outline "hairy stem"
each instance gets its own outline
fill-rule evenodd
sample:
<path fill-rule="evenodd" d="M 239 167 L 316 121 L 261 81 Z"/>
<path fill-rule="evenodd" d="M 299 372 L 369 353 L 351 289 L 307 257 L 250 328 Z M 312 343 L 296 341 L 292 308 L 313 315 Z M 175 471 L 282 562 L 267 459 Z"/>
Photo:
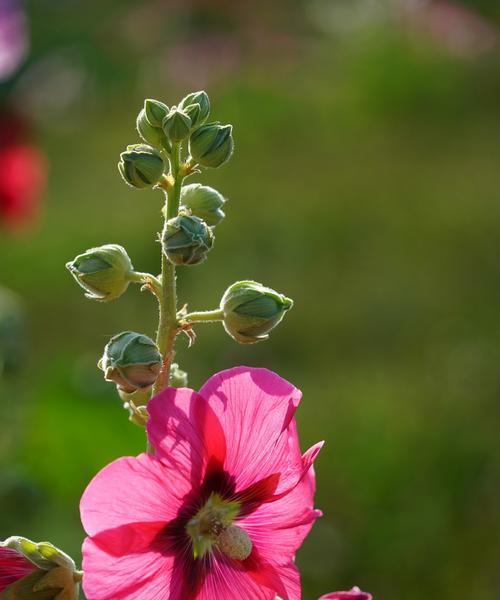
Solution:
<path fill-rule="evenodd" d="M 156 341 L 163 358 L 163 366 L 153 389 L 153 395 L 161 392 L 168 384 L 171 363 L 173 356 L 175 339 L 179 330 L 179 323 L 177 317 L 177 301 L 175 268 L 162 251 L 161 288 L 161 293 L 159 297 L 159 322 Z M 164 227 L 165 232 L 167 220 L 177 216 L 179 207 L 183 176 L 180 170 L 180 144 L 173 144 L 170 157 L 172 185 L 166 186 L 167 199 L 166 216 Z"/>
<path fill-rule="evenodd" d="M 221 321 L 224 317 L 224 313 L 222 309 L 217 309 L 209 311 L 202 311 L 192 312 L 182 317 L 182 323 L 191 323 L 214 322 Z"/>

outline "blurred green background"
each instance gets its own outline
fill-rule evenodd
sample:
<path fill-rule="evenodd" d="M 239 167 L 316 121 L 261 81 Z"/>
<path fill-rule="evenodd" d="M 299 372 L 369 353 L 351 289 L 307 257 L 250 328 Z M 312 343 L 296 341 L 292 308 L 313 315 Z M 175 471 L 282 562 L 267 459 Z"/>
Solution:
<path fill-rule="evenodd" d="M 0 539 L 14 533 L 52 541 L 77 557 L 83 535 L 78 516 L 78 498 L 94 473 L 117 456 L 142 452 L 144 434 L 128 422 L 112 386 L 104 383 L 95 365 L 109 336 L 127 328 L 153 335 L 157 318 L 153 298 L 135 288 L 117 301 L 102 305 L 86 300 L 63 265 L 86 248 L 108 242 L 124 244 L 138 270 L 158 271 L 161 193 L 127 189 L 115 169 L 120 150 L 138 141 L 133 122 L 145 96 L 173 104 L 189 91 L 205 88 L 211 96 L 214 118 L 234 124 L 236 151 L 229 165 L 199 177 L 229 198 L 226 220 L 216 230 L 216 246 L 202 267 L 179 269 L 180 301 L 195 309 L 215 308 L 224 289 L 236 279 L 254 278 L 293 297 L 296 306 L 266 343 L 245 347 L 235 344 L 219 326 L 203 326 L 192 349 L 181 339 L 177 357 L 196 389 L 212 372 L 238 364 L 267 366 L 294 382 L 305 393 L 298 417 L 304 449 L 321 438 L 328 441 L 317 462 L 317 505 L 325 511 L 298 556 L 306 600 L 315 600 L 320 594 L 357 585 L 372 592 L 376 600 L 498 599 L 500 595 L 500 455 L 498 426 L 500 415 L 500 195 L 500 8 L 493 2 L 395 2 L 348 0 L 217 2 L 37 1 L 26 3 L 31 39 L 30 55 L 18 74 L 3 86 L 3 99 L 33 120 L 37 142 L 50 164 L 42 218 L 25 233 L 0 234 L 0 283 L 20 295 L 28 317 L 28 353 L 21 370 L 0 381 Z"/>

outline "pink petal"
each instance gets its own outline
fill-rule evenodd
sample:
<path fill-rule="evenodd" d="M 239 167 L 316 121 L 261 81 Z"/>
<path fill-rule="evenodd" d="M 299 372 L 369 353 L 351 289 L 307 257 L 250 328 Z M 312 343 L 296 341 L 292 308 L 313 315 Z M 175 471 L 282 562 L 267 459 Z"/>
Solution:
<path fill-rule="evenodd" d="M 268 370 L 245 367 L 238 367 L 217 374 L 210 378 L 200 391 L 200 395 L 206 398 L 220 421 L 226 440 L 226 454 L 225 469 L 236 478 L 238 491 L 244 489 L 272 474 L 279 474 L 280 478 L 275 491 L 276 495 L 297 483 L 302 473 L 302 462 L 299 451 L 294 419 L 294 415 L 301 397 L 300 391 L 287 381 Z"/>
<path fill-rule="evenodd" d="M 166 523 L 176 517 L 177 512 L 190 488 L 190 484 L 180 473 L 167 469 L 159 459 L 147 454 L 143 454 L 136 458 L 128 457 L 118 459 L 100 471 L 89 484 L 82 497 L 80 507 L 82 522 L 86 531 L 90 536 L 131 523 L 160 522 Z"/>
<path fill-rule="evenodd" d="M 101 548 L 94 540 L 87 538 L 84 543 L 83 550 L 83 568 L 84 572 L 83 589 L 88 600 L 170 600 L 171 578 L 173 557 L 151 551 L 145 552 L 134 552 L 132 548 L 126 553 L 121 556 L 113 556 Z"/>
<path fill-rule="evenodd" d="M 330 593 L 321 597 L 319 600 L 372 600 L 372 596 L 369 594 L 361 591 L 358 587 L 354 587 L 349 591 L 343 591 Z"/>
<path fill-rule="evenodd" d="M 29 561 L 20 553 L 10 548 L 4 547 L 0 547 L 0 592 L 16 581 L 35 570 L 34 564 Z"/>
<path fill-rule="evenodd" d="M 301 588 L 300 575 L 297 569 L 293 563 L 278 566 L 267 562 L 254 551 L 250 557 L 244 563 L 254 581 L 271 589 L 283 600 L 301 600 Z"/>
<path fill-rule="evenodd" d="M 244 528 L 249 535 L 260 556 L 269 563 L 284 565 L 290 563 L 321 512 L 313 509 L 313 499 L 315 488 L 315 481 L 314 472 L 312 468 L 307 475 L 289 494 L 274 502 L 262 504 L 252 513 L 238 521 L 238 525 Z"/>
<path fill-rule="evenodd" d="M 226 443 L 223 429 L 216 415 L 204 398 L 195 392 L 186 388 L 169 388 L 151 399 L 148 405 L 148 410 L 151 417 L 148 424 L 148 435 L 151 442 L 155 447 L 159 458 L 166 464 L 182 474 L 195 487 L 199 485 L 205 474 L 208 463 L 214 462 L 221 466 L 224 462 L 226 453 Z"/>
<path fill-rule="evenodd" d="M 248 572 L 238 563 L 219 554 L 216 558 L 212 558 L 212 564 L 206 576 L 198 596 L 196 596 L 196 600 L 233 600 L 237 599 L 254 600 L 274 600 L 276 596 L 276 590 L 263 585 L 261 581 L 256 581 L 252 574 Z M 193 598 L 179 598 L 179 600 L 195 600 L 194 596 Z"/>

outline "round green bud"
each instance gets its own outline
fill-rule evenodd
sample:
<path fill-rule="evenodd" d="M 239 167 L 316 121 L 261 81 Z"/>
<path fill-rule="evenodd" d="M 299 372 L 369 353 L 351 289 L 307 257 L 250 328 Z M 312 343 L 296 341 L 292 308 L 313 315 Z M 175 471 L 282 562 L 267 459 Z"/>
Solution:
<path fill-rule="evenodd" d="M 159 151 L 149 145 L 143 144 L 129 145 L 126 151 L 121 153 L 118 165 L 119 170 L 122 177 L 127 184 L 135 188 L 145 188 L 152 187 L 158 183 L 164 172 L 165 168 L 165 162 Z"/>
<path fill-rule="evenodd" d="M 86 292 L 86 298 L 102 301 L 108 301 L 120 297 L 126 290 L 130 281 L 129 277 L 134 269 L 126 251 L 122 246 L 115 244 L 108 244 L 103 246 L 90 249 L 79 255 L 72 261 L 68 262 L 66 266 L 77 282 Z"/>
<path fill-rule="evenodd" d="M 188 387 L 188 373 L 181 369 L 177 363 L 172 363 L 170 371 L 169 380 L 169 386 L 177 388 L 184 387 Z"/>
<path fill-rule="evenodd" d="M 192 215 L 181 214 L 167 222 L 162 239 L 163 250 L 168 259 L 174 264 L 179 265 L 195 265 L 204 261 L 208 252 L 212 248 L 214 241 L 214 237 L 212 231 L 202 219 Z"/>
<path fill-rule="evenodd" d="M 226 215 L 222 209 L 226 199 L 216 190 L 210 187 L 195 183 L 183 187 L 181 193 L 181 206 L 187 209 L 194 215 L 204 220 L 211 227 L 218 225 Z"/>
<path fill-rule="evenodd" d="M 228 288 L 222 298 L 220 306 L 224 314 L 223 324 L 226 331 L 231 337 L 240 343 L 254 343 L 269 338 L 269 333 L 282 319 L 284 315 L 293 305 L 293 301 L 272 289 L 253 281 L 241 281 L 235 283 Z"/>
<path fill-rule="evenodd" d="M 154 341 L 145 335 L 130 331 L 126 331 L 114 336 L 105 347 L 103 355 L 98 364 L 99 368 L 103 370 L 107 381 L 114 381 L 120 391 L 130 394 L 138 390 L 148 390 L 155 382 L 160 372 L 162 365 L 162 357 Z"/>
<path fill-rule="evenodd" d="M 232 134 L 232 125 L 221 125 L 218 122 L 206 124 L 195 130 L 190 136 L 189 145 L 190 154 L 196 162 L 205 167 L 217 168 L 229 160 L 233 152 L 234 144 Z"/>
<path fill-rule="evenodd" d="M 192 122 L 192 128 L 198 127 L 204 123 L 210 114 L 210 103 L 208 95 L 205 91 L 199 91 L 188 94 L 181 102 L 179 106 L 185 110 L 190 115 Z M 196 109 L 189 108 L 196 105 L 200 106 L 196 115 Z M 196 118 L 192 118 L 194 114 Z"/>
<path fill-rule="evenodd" d="M 150 125 L 156 128 L 162 128 L 162 124 L 163 120 L 169 112 L 168 106 L 161 102 L 157 100 L 151 99 L 146 99 L 144 105 L 144 113 L 146 119 Z"/>
<path fill-rule="evenodd" d="M 191 119 L 181 108 L 173 108 L 163 120 L 163 130 L 170 140 L 174 142 L 180 142 L 188 136 L 191 128 Z"/>
<path fill-rule="evenodd" d="M 159 126 L 153 126 L 148 120 L 145 109 L 143 108 L 138 115 L 136 123 L 137 130 L 141 138 L 147 143 L 159 149 L 165 149 L 169 152 L 171 148 L 170 144 L 160 124 Z"/>

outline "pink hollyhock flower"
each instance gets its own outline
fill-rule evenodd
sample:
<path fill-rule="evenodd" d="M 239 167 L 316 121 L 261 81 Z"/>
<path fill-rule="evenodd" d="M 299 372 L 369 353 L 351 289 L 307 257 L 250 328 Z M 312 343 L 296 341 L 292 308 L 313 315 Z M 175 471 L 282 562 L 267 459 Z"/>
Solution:
<path fill-rule="evenodd" d="M 372 600 L 372 596 L 369 594 L 361 591 L 358 587 L 354 587 L 349 591 L 343 591 L 330 593 L 323 596 L 318 600 Z"/>
<path fill-rule="evenodd" d="M 84 590 L 88 600 L 272 600 L 278 595 L 286 600 L 300 600 L 300 578 L 293 561 L 296 552 L 320 512 L 313 509 L 315 481 L 312 464 L 322 445 L 318 443 L 301 456 L 294 414 L 302 394 L 292 385 L 268 370 L 239 367 L 216 374 L 197 393 L 187 388 L 167 389 L 149 402 L 148 435 L 156 453 L 118 459 L 98 473 L 86 489 L 81 502 L 82 522 L 88 534 L 83 546 Z"/>
<path fill-rule="evenodd" d="M 36 570 L 36 566 L 26 558 L 19 552 L 10 548 L 0 546 L 0 593 L 13 583 L 21 579 L 35 570 Z"/>

